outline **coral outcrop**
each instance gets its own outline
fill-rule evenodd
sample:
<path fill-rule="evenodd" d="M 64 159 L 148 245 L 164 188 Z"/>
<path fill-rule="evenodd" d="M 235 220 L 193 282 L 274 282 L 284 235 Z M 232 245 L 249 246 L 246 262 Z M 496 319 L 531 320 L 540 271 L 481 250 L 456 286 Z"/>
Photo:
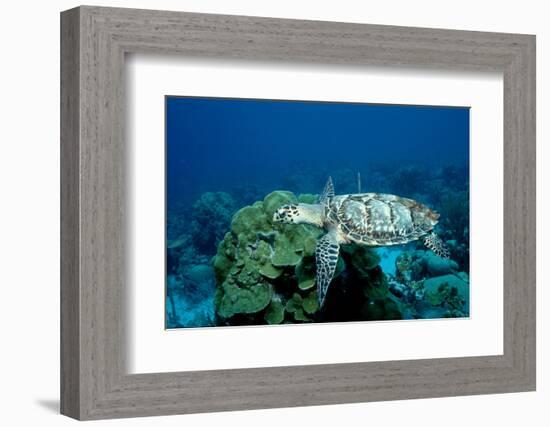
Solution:
<path fill-rule="evenodd" d="M 458 263 L 450 259 L 443 259 L 429 251 L 417 250 L 404 252 L 396 258 L 396 274 L 389 279 L 391 292 L 407 305 L 406 310 L 411 318 L 465 317 L 469 315 L 469 278 L 467 273 L 458 271 Z"/>
<path fill-rule="evenodd" d="M 241 182 L 224 187 L 225 192 L 206 192 L 185 200 L 170 203 L 167 215 L 167 323 L 168 327 L 252 324 L 281 324 L 285 323 L 408 318 L 431 318 L 468 315 L 469 265 L 469 171 L 467 166 L 436 167 L 432 164 L 374 164 L 361 170 L 353 168 L 330 171 L 340 194 L 358 192 L 357 172 L 361 172 L 361 187 L 363 192 L 389 193 L 416 199 L 436 209 L 441 215 L 436 232 L 446 243 L 450 252 L 450 260 L 441 259 L 425 249 L 420 241 L 401 246 L 373 249 L 352 245 L 342 245 L 335 275 L 322 311 L 317 306 L 314 253 L 317 239 L 326 232 L 313 226 L 272 224 L 271 220 L 274 210 L 290 202 L 316 203 L 319 191 L 325 183 L 328 171 L 310 167 L 305 163 L 298 168 L 281 172 L 281 181 L 272 184 L 294 191 L 276 191 L 261 199 L 273 187 Z"/>
<path fill-rule="evenodd" d="M 399 281 L 404 282 L 416 281 L 428 277 L 434 277 L 453 273 L 458 271 L 458 264 L 453 260 L 440 257 L 428 250 L 405 251 L 396 258 L 396 276 Z"/>
<path fill-rule="evenodd" d="M 309 194 L 297 196 L 287 191 L 275 191 L 259 201 L 236 212 L 232 219 L 230 230 L 219 244 L 217 253 L 212 260 L 216 278 L 216 294 L 215 303 L 219 323 L 228 325 L 297 323 L 375 319 L 394 319 L 402 317 L 399 304 L 390 292 L 384 275 L 379 265 L 380 258 L 373 250 L 355 245 L 343 246 L 325 307 L 319 310 L 315 284 L 315 248 L 317 240 L 325 231 L 311 225 L 272 224 L 273 213 L 284 204 L 302 202 L 315 202 L 316 196 Z"/>
<path fill-rule="evenodd" d="M 438 313 L 437 317 L 463 317 L 468 315 L 469 299 L 469 281 L 468 276 L 464 273 L 457 275 L 449 274 L 424 280 L 424 287 L 426 294 L 426 302 L 440 309 L 441 313 Z"/>
<path fill-rule="evenodd" d="M 232 216 L 236 210 L 236 203 L 233 197 L 229 193 L 223 192 L 205 192 L 195 202 L 192 207 L 190 230 L 194 245 L 201 253 L 211 253 L 212 249 L 216 247 L 223 237 L 229 226 Z"/>

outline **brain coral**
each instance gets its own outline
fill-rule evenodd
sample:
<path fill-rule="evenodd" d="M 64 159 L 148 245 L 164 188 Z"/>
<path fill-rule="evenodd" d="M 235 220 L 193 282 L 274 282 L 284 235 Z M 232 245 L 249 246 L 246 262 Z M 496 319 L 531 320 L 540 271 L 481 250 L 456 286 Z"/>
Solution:
<path fill-rule="evenodd" d="M 254 324 L 304 323 L 315 321 L 363 320 L 367 318 L 389 319 L 400 318 L 399 307 L 391 298 L 383 273 L 378 265 L 379 259 L 373 250 L 353 245 L 345 246 L 341 252 L 333 283 L 326 303 L 322 310 L 318 308 L 315 281 L 315 244 L 324 231 L 311 225 L 272 224 L 273 212 L 284 204 L 301 202 L 314 202 L 316 195 L 303 195 L 296 197 L 292 192 L 276 191 L 266 196 L 263 201 L 258 201 L 237 211 L 231 221 L 230 229 L 224 236 L 212 261 L 216 278 L 216 310 L 219 323 L 229 325 Z"/>

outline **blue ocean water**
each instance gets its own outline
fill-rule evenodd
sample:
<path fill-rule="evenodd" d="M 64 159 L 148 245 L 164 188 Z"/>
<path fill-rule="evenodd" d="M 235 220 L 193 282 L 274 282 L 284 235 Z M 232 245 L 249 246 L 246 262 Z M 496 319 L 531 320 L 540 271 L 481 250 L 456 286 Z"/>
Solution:
<path fill-rule="evenodd" d="M 274 190 L 286 190 L 297 194 L 320 193 L 329 175 L 333 179 L 337 194 L 364 192 L 390 193 L 412 198 L 428 205 L 442 214 L 438 234 L 452 246 L 455 276 L 469 271 L 469 108 L 400 105 L 185 97 L 167 96 L 166 104 L 167 328 L 213 326 L 218 322 L 214 306 L 216 281 L 211 262 L 237 210 L 263 198 Z M 430 265 L 417 245 L 380 249 L 381 264 L 396 298 L 403 298 L 404 279 L 396 273 L 397 257 L 405 252 L 410 255 L 414 265 Z M 419 317 L 442 317 L 441 312 L 425 310 Z M 423 312 L 414 303 L 413 313 Z M 432 274 L 414 281 L 436 277 Z M 467 315 L 467 308 L 460 313 Z"/>

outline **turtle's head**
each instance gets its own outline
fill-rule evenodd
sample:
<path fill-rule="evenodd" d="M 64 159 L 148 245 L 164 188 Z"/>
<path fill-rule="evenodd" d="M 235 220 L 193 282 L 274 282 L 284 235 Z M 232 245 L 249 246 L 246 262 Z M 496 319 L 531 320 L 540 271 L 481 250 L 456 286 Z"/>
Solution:
<path fill-rule="evenodd" d="M 284 205 L 276 211 L 274 212 L 273 219 L 274 224 L 275 223 L 300 224 L 305 223 L 321 226 L 323 222 L 322 219 L 323 209 L 321 205 L 317 205 L 300 203 L 298 204 L 292 204 Z"/>
<path fill-rule="evenodd" d="M 284 205 L 280 208 L 274 212 L 273 218 L 273 222 L 284 223 L 299 223 L 300 217 L 300 210 L 298 205 L 294 204 L 287 204 L 289 205 Z"/>

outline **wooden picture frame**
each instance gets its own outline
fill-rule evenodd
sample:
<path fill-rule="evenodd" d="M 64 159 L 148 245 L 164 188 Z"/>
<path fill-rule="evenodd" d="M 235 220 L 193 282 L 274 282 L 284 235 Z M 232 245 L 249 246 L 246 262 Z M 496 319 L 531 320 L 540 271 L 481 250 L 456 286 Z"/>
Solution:
<path fill-rule="evenodd" d="M 508 34 L 232 16 L 82 6 L 61 13 L 61 413 L 81 420 L 236 410 L 525 391 L 535 390 L 535 36 Z M 236 58 L 336 64 L 423 67 L 453 70 L 490 70 L 504 73 L 504 330 L 503 355 L 432 359 L 128 375 L 126 371 L 125 279 L 127 270 L 125 212 L 126 172 L 124 110 L 124 62 L 126 53 L 164 53 L 202 57 Z"/>

